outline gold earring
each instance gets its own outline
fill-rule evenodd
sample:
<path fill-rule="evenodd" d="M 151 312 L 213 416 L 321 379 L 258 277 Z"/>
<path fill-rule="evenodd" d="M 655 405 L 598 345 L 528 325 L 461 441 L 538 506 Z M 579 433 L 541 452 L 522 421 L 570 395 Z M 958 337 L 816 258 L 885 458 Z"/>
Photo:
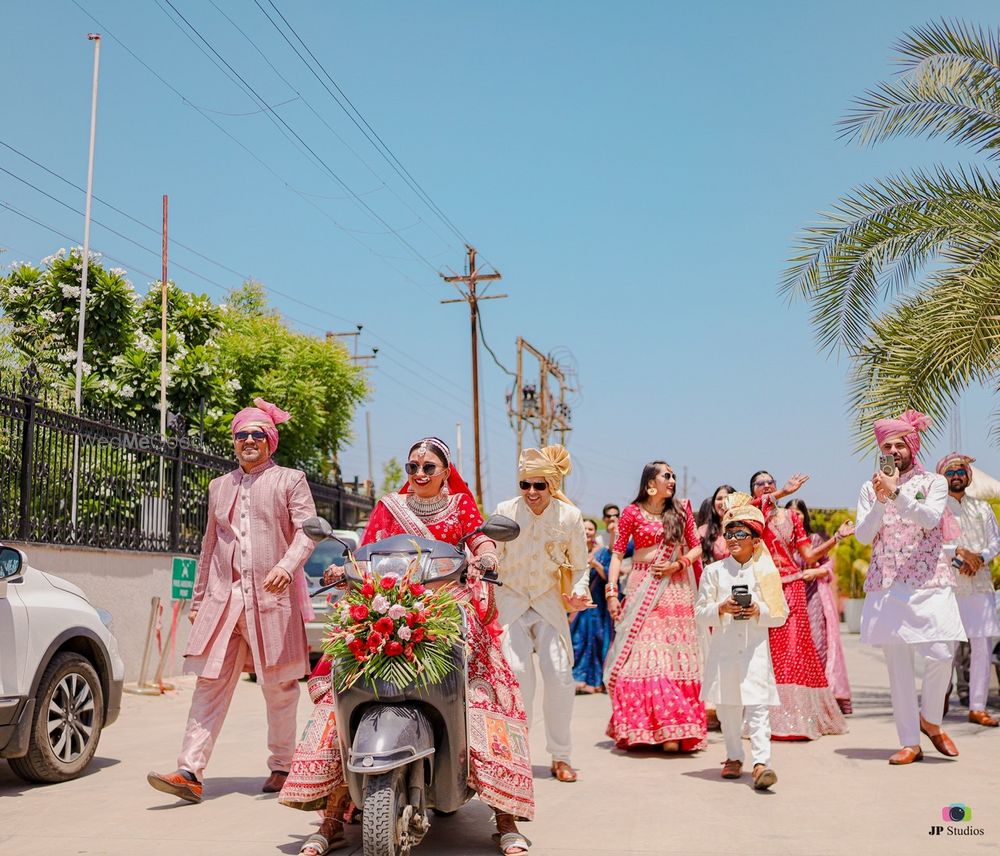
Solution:
<path fill-rule="evenodd" d="M 647 495 L 652 496 L 656 495 L 657 491 L 656 488 L 652 487 L 647 487 L 646 491 Z"/>

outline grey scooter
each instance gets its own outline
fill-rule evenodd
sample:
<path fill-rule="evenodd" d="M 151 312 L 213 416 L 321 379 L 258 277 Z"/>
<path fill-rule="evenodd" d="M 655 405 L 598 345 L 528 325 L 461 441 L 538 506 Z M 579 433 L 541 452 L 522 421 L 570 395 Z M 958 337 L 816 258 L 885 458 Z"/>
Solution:
<path fill-rule="evenodd" d="M 452 648 L 453 668 L 443 681 L 423 687 L 409 686 L 401 689 L 388 683 L 359 681 L 340 693 L 336 672 L 332 673 L 341 754 L 346 780 L 353 802 L 362 809 L 363 856 L 405 856 L 423 839 L 430 827 L 428 809 L 440 815 L 452 814 L 472 798 L 474 791 L 468 786 L 469 754 L 467 723 L 467 670 L 466 625 L 463 614 L 461 638 Z M 468 562 L 463 542 L 479 531 L 495 541 L 511 541 L 519 535 L 519 525 L 505 516 L 493 515 L 457 545 L 406 535 L 394 536 L 362 547 L 354 554 L 358 564 L 367 562 L 373 573 L 402 575 L 416 560 L 420 564 L 414 580 L 427 584 L 464 580 Z M 302 527 L 312 540 L 336 540 L 326 519 L 310 518 Z M 348 585 L 361 585 L 361 580 L 350 562 L 345 567 Z M 484 581 L 500 585 L 494 575 Z"/>

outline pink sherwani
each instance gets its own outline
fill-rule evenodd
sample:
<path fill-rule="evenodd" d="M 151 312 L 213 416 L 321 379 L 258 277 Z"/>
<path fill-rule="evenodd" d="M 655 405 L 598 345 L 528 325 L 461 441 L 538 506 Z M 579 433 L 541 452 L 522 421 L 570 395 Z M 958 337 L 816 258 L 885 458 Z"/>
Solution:
<path fill-rule="evenodd" d="M 270 460 L 248 473 L 240 469 L 214 479 L 209 486 L 208 520 L 197 570 L 191 610 L 197 615 L 184 653 L 184 672 L 199 675 L 178 766 L 195 774 L 200 780 L 242 671 L 255 671 L 265 697 L 269 729 L 270 769 L 288 771 L 294 749 L 299 678 L 309 672 L 308 653 L 304 622 L 313 618 L 303 566 L 315 546 L 300 528 L 304 520 L 316 514 L 306 476 L 298 470 L 278 466 Z M 285 569 L 293 580 L 282 594 L 265 592 L 264 579 L 275 566 Z"/>

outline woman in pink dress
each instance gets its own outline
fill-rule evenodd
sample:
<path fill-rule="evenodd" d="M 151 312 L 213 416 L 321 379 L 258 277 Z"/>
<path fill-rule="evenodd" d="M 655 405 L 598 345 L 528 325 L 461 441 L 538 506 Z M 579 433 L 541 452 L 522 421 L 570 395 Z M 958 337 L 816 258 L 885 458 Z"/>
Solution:
<path fill-rule="evenodd" d="M 711 498 L 706 520 L 698 529 L 698 534 L 702 544 L 702 554 L 704 562 L 719 561 L 729 556 L 729 551 L 724 538 L 722 526 L 722 519 L 726 512 L 726 498 L 737 491 L 733 486 L 724 484 L 717 487 Z"/>
<path fill-rule="evenodd" d="M 500 634 L 491 588 L 477 582 L 473 571 L 467 597 L 468 686 L 470 761 L 469 786 L 476 790 L 481 801 L 494 810 L 498 833 L 495 838 L 506 856 L 525 854 L 530 843 L 517 831 L 516 818 L 531 819 L 534 814 L 532 773 L 528 750 L 526 714 L 517 682 L 497 642 Z M 400 492 L 387 494 L 376 505 L 361 541 L 362 545 L 400 534 L 410 534 L 455 544 L 484 521 L 468 488 L 451 462 L 448 447 L 438 438 L 427 438 L 412 446 L 405 466 L 409 479 Z M 329 660 L 322 659 L 310 677 L 309 688 L 316 707 L 293 758 L 291 770 L 279 797 L 281 804 L 305 810 L 321 809 L 324 820 L 318 833 L 306 840 L 300 854 L 318 856 L 347 844 L 340 819 L 349 805 L 340 756 Z M 480 534 L 465 542 L 474 555 L 472 569 L 488 570 L 497 569 L 496 543 Z"/>
<path fill-rule="evenodd" d="M 645 465 L 636 499 L 622 511 L 609 569 L 607 595 L 609 610 L 617 623 L 615 644 L 606 664 L 605 683 L 613 706 L 607 733 L 619 749 L 660 744 L 668 752 L 700 750 L 706 746 L 707 725 L 704 706 L 700 698 L 702 666 L 694 609 L 702 550 L 689 501 L 680 506 L 675 497 L 677 476 L 666 462 L 658 461 Z M 631 538 L 635 550 L 623 608 L 618 599 L 618 580 L 623 555 Z"/>
<path fill-rule="evenodd" d="M 827 554 L 820 562 L 808 567 L 799 556 L 798 562 L 802 568 L 812 637 L 820 659 L 824 663 L 827 680 L 838 704 L 845 715 L 852 713 L 851 695 L 839 626 L 839 608 L 836 590 L 836 576 L 833 558 Z M 802 499 L 793 499 L 786 504 L 786 508 L 793 508 L 801 515 L 804 530 L 809 537 L 813 549 L 817 549 L 828 540 L 826 536 L 813 530 L 808 508 Z"/>
<path fill-rule="evenodd" d="M 770 709 L 772 739 L 816 739 L 821 735 L 846 733 L 847 725 L 827 681 L 824 667 L 812 638 L 802 571 L 796 561 L 796 555 L 808 566 L 820 562 L 839 540 L 853 533 L 853 526 L 848 522 L 842 526 L 835 537 L 814 548 L 803 527 L 802 518 L 795 510 L 778 508 L 774 501 L 799 489 L 809 477 L 794 475 L 779 492 L 775 480 L 768 471 L 757 471 L 750 481 L 754 504 L 761 508 L 767 521 L 763 538 L 781 575 L 784 595 L 789 609 L 788 618 L 783 626 L 769 629 L 771 657 L 781 705 Z"/>

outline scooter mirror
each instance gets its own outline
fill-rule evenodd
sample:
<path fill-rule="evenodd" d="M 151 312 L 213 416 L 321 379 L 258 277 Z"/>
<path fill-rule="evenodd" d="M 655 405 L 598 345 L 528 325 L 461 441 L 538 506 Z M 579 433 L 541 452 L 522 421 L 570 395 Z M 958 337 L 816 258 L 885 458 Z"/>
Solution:
<path fill-rule="evenodd" d="M 329 522 L 325 519 L 317 516 L 306 519 L 303 523 L 302 528 L 306 535 L 312 540 L 318 542 L 324 541 L 332 535 L 332 528 Z"/>
<path fill-rule="evenodd" d="M 493 541 L 502 542 L 507 542 L 515 540 L 520 535 L 520 527 L 514 520 L 502 515 L 494 514 L 489 517 L 482 525 L 479 530 Z"/>

